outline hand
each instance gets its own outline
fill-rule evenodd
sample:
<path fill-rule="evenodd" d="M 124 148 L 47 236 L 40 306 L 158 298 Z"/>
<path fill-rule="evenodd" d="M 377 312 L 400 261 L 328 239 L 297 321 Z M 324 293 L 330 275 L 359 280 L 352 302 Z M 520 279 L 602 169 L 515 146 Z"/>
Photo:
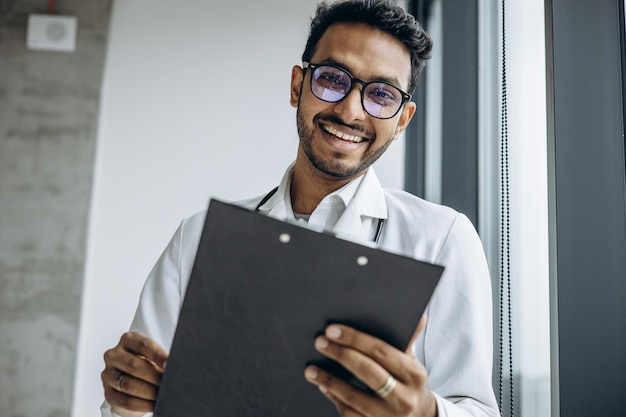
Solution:
<path fill-rule="evenodd" d="M 106 400 L 119 415 L 135 415 L 126 411 L 145 413 L 153 411 L 155 402 L 168 353 L 153 340 L 138 332 L 130 332 L 122 335 L 119 344 L 115 347 L 106 351 L 104 355 L 105 368 L 101 374 L 101 379 L 104 387 Z"/>
<path fill-rule="evenodd" d="M 391 375 L 396 381 L 396 386 L 383 398 L 376 395 L 367 393 L 315 366 L 308 366 L 305 370 L 305 377 L 312 383 L 318 386 L 321 392 L 335 405 L 341 416 L 346 417 L 366 416 L 373 417 L 387 416 L 434 417 L 438 414 L 434 396 L 427 387 L 427 371 L 411 351 L 412 343 L 425 326 L 427 317 L 423 316 L 405 353 L 377 338 L 343 325 L 334 324 L 327 327 L 324 335 L 317 338 L 315 342 L 316 350 L 345 367 L 372 390 L 377 391 L 383 387 Z"/>

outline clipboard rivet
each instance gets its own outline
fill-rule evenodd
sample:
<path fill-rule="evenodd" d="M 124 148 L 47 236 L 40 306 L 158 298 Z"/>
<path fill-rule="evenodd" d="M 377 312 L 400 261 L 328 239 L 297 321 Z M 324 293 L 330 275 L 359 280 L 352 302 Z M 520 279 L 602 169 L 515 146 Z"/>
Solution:
<path fill-rule="evenodd" d="M 357 258 L 357 264 L 360 266 L 364 266 L 368 264 L 368 258 L 365 256 L 361 256 Z"/>
<path fill-rule="evenodd" d="M 291 238 L 291 236 L 287 233 L 283 233 L 279 235 L 279 238 L 280 242 L 285 243 L 286 243 L 290 242 Z"/>

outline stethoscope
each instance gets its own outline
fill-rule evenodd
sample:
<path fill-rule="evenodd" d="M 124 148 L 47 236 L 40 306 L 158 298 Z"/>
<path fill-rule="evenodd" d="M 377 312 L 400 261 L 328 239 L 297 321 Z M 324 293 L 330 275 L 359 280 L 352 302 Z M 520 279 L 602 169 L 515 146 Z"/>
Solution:
<path fill-rule="evenodd" d="M 378 222 L 374 240 L 374 244 L 378 244 L 381 235 L 384 227 L 385 221 L 385 219 L 380 218 L 382 219 L 378 219 Z M 266 203 L 277 191 L 279 187 L 277 187 L 272 190 L 266 195 L 263 198 L 258 204 L 255 209 L 256 213 L 257 212 L 261 209 L 259 208 Z"/>

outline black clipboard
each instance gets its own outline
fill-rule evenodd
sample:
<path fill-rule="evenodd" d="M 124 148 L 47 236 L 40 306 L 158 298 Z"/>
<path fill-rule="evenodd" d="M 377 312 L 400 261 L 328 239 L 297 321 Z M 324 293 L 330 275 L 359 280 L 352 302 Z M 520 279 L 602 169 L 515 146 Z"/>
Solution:
<path fill-rule="evenodd" d="M 210 203 L 194 265 L 155 408 L 155 417 L 205 416 L 226 417 L 244 416 L 301 417 L 337 416 L 336 408 L 303 376 L 306 363 L 315 363 L 349 380 L 349 373 L 314 350 L 314 339 L 331 322 L 345 323 L 383 339 L 404 351 L 443 271 L 442 267 L 359 244 L 268 217 L 252 211 L 212 199 Z"/>

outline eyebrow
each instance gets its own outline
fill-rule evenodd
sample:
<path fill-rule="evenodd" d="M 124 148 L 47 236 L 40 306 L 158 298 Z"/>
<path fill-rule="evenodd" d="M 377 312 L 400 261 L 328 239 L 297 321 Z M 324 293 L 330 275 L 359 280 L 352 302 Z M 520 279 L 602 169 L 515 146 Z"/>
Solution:
<path fill-rule="evenodd" d="M 400 83 L 398 79 L 393 77 L 377 76 L 372 79 L 365 82 L 384 82 L 388 84 L 392 85 L 403 91 L 402 87 L 400 87 Z M 318 62 L 318 64 L 324 64 L 337 66 L 345 71 L 355 78 L 352 73 L 349 69 L 348 66 L 331 57 L 330 57 Z"/>

